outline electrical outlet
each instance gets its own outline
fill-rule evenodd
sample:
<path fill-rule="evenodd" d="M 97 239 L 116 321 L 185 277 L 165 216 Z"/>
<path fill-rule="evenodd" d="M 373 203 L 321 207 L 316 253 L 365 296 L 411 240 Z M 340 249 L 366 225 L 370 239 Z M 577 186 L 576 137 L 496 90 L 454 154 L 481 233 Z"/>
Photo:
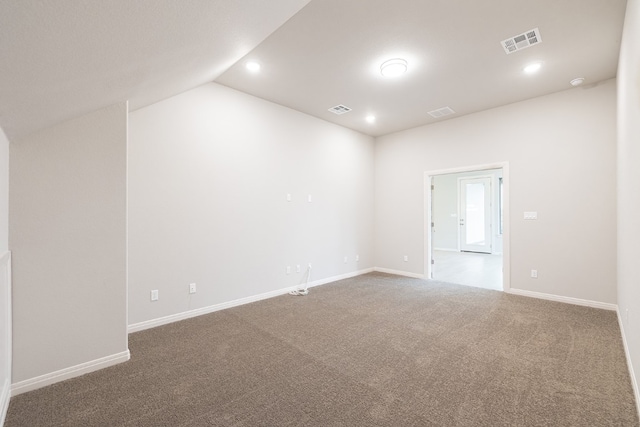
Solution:
<path fill-rule="evenodd" d="M 196 293 L 196 283 L 191 283 L 189 286 L 189 293 L 192 294 Z"/>
<path fill-rule="evenodd" d="M 404 258 L 404 262 L 408 262 L 408 255 L 405 255 Z"/>
<path fill-rule="evenodd" d="M 157 301 L 159 298 L 159 291 L 157 290 L 152 290 L 151 293 L 151 301 Z"/>
<path fill-rule="evenodd" d="M 296 265 L 296 273 L 300 273 L 301 271 L 301 267 L 300 265 Z"/>
<path fill-rule="evenodd" d="M 356 255 L 355 257 L 355 261 L 358 262 L 359 262 L 359 255 Z"/>
<path fill-rule="evenodd" d="M 286 274 L 290 274 L 291 272 L 291 268 L 290 266 L 286 266 Z"/>
<path fill-rule="evenodd" d="M 537 270 L 531 270 L 531 278 L 538 278 L 538 274 Z"/>
<path fill-rule="evenodd" d="M 349 257 L 345 256 L 343 261 L 345 262 L 343 263 L 347 263 L 348 262 L 348 258 Z"/>
<path fill-rule="evenodd" d="M 287 201 L 290 202 L 292 201 L 292 197 L 290 193 L 287 193 L 286 198 Z"/>

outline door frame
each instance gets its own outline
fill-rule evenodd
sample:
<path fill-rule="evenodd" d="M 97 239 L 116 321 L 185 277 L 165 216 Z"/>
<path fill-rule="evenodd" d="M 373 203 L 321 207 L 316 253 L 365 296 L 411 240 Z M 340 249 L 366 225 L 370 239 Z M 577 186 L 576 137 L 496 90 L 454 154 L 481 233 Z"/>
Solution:
<path fill-rule="evenodd" d="M 424 270 L 426 279 L 430 279 L 433 273 L 432 262 L 433 257 L 432 224 L 433 220 L 432 215 L 432 177 L 439 175 L 467 172 L 479 172 L 492 169 L 502 169 L 503 193 L 503 211 L 502 215 L 503 225 L 503 249 L 502 253 L 503 261 L 503 291 L 506 292 L 510 291 L 510 236 L 509 187 L 510 183 L 509 172 L 509 161 L 459 167 L 455 168 L 434 170 L 424 172 L 424 221 Z"/>

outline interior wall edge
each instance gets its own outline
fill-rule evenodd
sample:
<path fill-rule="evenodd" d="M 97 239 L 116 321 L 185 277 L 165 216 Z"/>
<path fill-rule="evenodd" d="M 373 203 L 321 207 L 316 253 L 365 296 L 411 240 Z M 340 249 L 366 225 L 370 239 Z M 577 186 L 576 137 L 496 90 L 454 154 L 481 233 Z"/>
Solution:
<path fill-rule="evenodd" d="M 624 322 L 622 320 L 619 307 L 617 307 L 616 311 L 618 323 L 620 329 L 622 342 L 624 348 L 625 356 L 629 373 L 634 395 L 635 396 L 636 408 L 640 419 L 640 390 L 637 379 L 632 362 L 631 353 L 630 353 L 624 326 Z"/>
<path fill-rule="evenodd" d="M 6 347 L 2 356 L 5 364 L 3 371 L 2 387 L 0 390 L 0 426 L 4 424 L 9 406 L 11 395 L 11 376 L 12 354 L 12 343 L 11 334 L 12 330 L 11 323 L 12 316 L 11 305 L 11 251 L 6 251 L 0 255 L 0 267 L 5 273 L 0 279 L 0 286 L 3 290 L 2 300 L 7 302 L 4 313 L 6 330 L 1 331 L 6 335 L 3 343 Z"/>

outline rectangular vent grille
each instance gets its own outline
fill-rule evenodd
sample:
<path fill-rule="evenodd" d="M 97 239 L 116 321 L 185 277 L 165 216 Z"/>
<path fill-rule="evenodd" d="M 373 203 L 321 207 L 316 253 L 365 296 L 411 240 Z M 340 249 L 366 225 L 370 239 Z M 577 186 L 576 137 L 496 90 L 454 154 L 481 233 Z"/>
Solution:
<path fill-rule="evenodd" d="M 502 41 L 501 44 L 506 53 L 510 54 L 517 51 L 522 50 L 542 42 L 541 36 L 538 28 L 536 28 L 526 32 Z"/>
<path fill-rule="evenodd" d="M 428 114 L 435 118 L 439 118 L 445 116 L 450 115 L 455 113 L 455 111 L 449 107 L 444 107 L 428 112 Z"/>
<path fill-rule="evenodd" d="M 344 105 L 341 104 L 334 107 L 328 109 L 328 111 L 329 111 L 338 115 L 339 115 L 350 112 L 352 109 Z"/>

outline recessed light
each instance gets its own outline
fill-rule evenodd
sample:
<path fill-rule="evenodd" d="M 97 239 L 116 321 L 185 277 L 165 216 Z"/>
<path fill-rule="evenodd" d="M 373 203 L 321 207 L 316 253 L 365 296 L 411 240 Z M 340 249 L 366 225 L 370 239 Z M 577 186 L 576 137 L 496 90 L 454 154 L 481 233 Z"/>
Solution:
<path fill-rule="evenodd" d="M 251 61 L 246 63 L 246 67 L 249 71 L 256 72 L 260 70 L 261 66 L 259 63 L 254 61 Z"/>
<path fill-rule="evenodd" d="M 524 68 L 524 72 L 528 74 L 533 74 L 537 72 L 541 69 L 542 65 L 542 63 L 540 62 L 536 62 L 528 65 Z"/>
<path fill-rule="evenodd" d="M 382 76 L 387 77 L 397 77 L 407 72 L 408 66 L 407 61 L 403 59 L 399 58 L 395 58 L 386 61 L 381 64 L 380 69 Z"/>
<path fill-rule="evenodd" d="M 570 84 L 573 86 L 578 86 L 582 84 L 583 84 L 585 79 L 581 77 L 570 80 Z"/>
<path fill-rule="evenodd" d="M 368 123 L 374 123 L 376 118 L 372 115 L 368 115 L 365 119 Z"/>

